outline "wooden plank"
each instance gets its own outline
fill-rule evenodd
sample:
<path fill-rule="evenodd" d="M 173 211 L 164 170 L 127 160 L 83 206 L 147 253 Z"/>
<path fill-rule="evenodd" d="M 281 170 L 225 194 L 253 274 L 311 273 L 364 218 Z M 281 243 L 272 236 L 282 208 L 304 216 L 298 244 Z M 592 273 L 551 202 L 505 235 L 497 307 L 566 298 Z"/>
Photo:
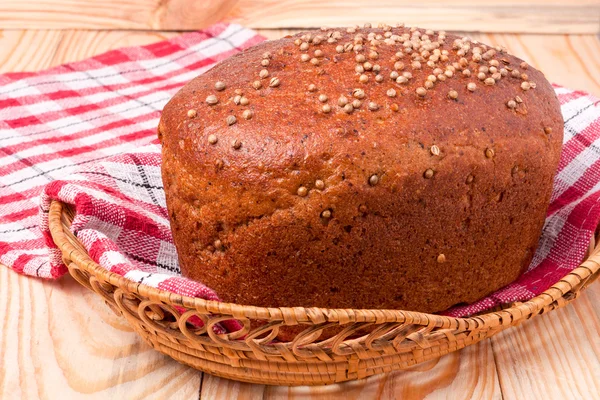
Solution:
<path fill-rule="evenodd" d="M 7 72 L 33 71 L 43 69 L 52 65 L 52 59 L 63 37 L 63 32 L 59 31 L 50 31 L 50 32 L 30 30 L 20 30 L 16 31 L 0 31 L 0 73 Z"/>
<path fill-rule="evenodd" d="M 106 306 L 98 295 L 84 288 L 69 277 L 56 281 L 46 281 L 20 276 L 4 266 L 0 266 L 0 350 L 0 399 L 71 398 L 99 399 L 116 398 L 197 398 L 201 381 L 201 373 L 187 367 L 157 352 L 141 341 L 140 337 L 132 331 L 123 318 L 117 316 Z"/>
<path fill-rule="evenodd" d="M 412 399 L 439 399 L 450 398 L 461 392 L 460 399 L 502 399 L 490 341 L 468 347 L 460 352 L 453 353 L 436 360 L 424 363 L 407 370 L 373 376 L 366 379 L 327 386 L 310 387 L 306 386 L 294 387 L 256 385 L 232 381 L 204 374 L 200 399 L 281 399 L 285 398 L 296 399 L 304 399 L 343 398 L 347 400 L 373 399 L 378 398 L 387 399 L 391 398 Z"/>
<path fill-rule="evenodd" d="M 342 26 L 367 22 L 405 23 L 436 29 L 492 32 L 569 33 L 598 33 L 600 29 L 600 6 L 598 0 L 574 0 L 567 2 L 560 0 L 487 1 L 465 0 L 454 1 L 424 0 L 418 2 L 407 0 L 381 0 L 374 2 L 359 0 L 225 0 L 206 1 L 186 0 L 130 0 L 119 2 L 100 0 L 40 0 L 33 2 L 17 0 L 3 0 L 0 6 L 0 29 L 134 29 L 179 30 L 198 29 L 222 20 L 242 23 L 254 28 L 319 27 L 323 25 Z"/>
<path fill-rule="evenodd" d="M 579 299 L 565 308 L 524 323 L 520 326 L 501 333 L 491 339 L 497 364 L 503 394 L 510 399 L 522 398 L 525 393 L 531 398 L 551 400 L 576 399 L 600 399 L 600 306 L 600 283 L 595 283 L 586 290 Z"/>
<path fill-rule="evenodd" d="M 114 49 L 122 47 L 144 45 L 168 39 L 180 34 L 173 32 L 145 31 L 95 31 L 65 30 L 63 34 L 63 39 L 57 48 L 51 61 L 51 65 L 58 65 L 69 62 L 77 61 Z"/>
<path fill-rule="evenodd" d="M 486 2 L 466 0 L 452 1 L 426 0 L 417 2 L 408 0 L 382 0 L 375 2 L 367 2 L 360 0 L 332 0 L 328 1 L 308 0 L 287 0 L 283 1 L 271 0 L 251 0 L 238 2 L 241 17 L 232 19 L 255 28 L 274 28 L 307 27 L 361 25 L 365 22 L 382 22 L 393 24 L 398 22 L 435 29 L 471 31 L 530 33 L 598 33 L 600 26 L 599 4 L 597 0 L 572 1 L 568 3 L 559 0 L 493 1 Z"/>
<path fill-rule="evenodd" d="M 105 51 L 123 46 L 142 45 L 169 38 L 179 34 L 175 32 L 136 31 L 94 31 L 66 30 L 61 32 L 53 31 L 44 32 L 36 31 L 0 31 L 0 72 L 11 71 L 29 71 L 38 70 L 46 65 L 53 66 L 86 58 Z M 542 70 L 550 81 L 570 88 L 584 90 L 600 97 L 600 38 L 595 35 L 532 35 L 473 33 L 471 37 L 494 45 L 498 44 L 506 46 L 510 52 L 524 59 L 532 65 Z M 269 29 L 256 30 L 271 40 L 301 31 L 300 29 L 273 30 Z"/>

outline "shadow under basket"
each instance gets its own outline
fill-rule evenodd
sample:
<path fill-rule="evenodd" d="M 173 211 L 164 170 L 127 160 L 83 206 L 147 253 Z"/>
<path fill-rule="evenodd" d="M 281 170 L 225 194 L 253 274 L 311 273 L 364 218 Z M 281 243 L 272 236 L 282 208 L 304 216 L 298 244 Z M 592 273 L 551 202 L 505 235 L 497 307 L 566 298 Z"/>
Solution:
<path fill-rule="evenodd" d="M 49 224 L 53 239 L 62 252 L 64 262 L 70 273 L 79 283 L 103 297 L 108 306 L 126 319 L 135 331 L 155 349 L 191 367 L 222 377 L 248 382 L 277 385 L 322 385 L 362 378 L 394 370 L 400 370 L 463 348 L 536 316 L 563 306 L 577 298 L 581 291 L 600 276 L 600 246 L 593 237 L 584 262 L 543 293 L 526 302 L 518 302 L 468 318 L 456 318 L 409 311 L 307 308 L 266 308 L 211 301 L 179 295 L 136 283 L 103 268 L 93 261 L 69 229 L 74 216 L 72 209 L 54 200 L 49 211 Z M 299 325 L 305 328 L 288 343 L 274 341 L 281 327 Z M 231 319 L 239 321 L 244 328 L 228 334 L 218 334 L 213 331 L 214 324 Z M 327 339 L 320 338 L 323 329 L 337 328 L 338 333 Z"/>

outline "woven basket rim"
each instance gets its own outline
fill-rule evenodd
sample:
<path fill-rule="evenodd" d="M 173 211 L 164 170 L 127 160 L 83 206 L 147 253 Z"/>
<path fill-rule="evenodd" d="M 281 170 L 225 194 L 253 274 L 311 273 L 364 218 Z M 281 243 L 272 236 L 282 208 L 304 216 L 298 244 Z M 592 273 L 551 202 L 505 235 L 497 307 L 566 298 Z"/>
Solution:
<path fill-rule="evenodd" d="M 178 294 L 155 288 L 129 280 L 123 276 L 107 270 L 92 260 L 86 251 L 69 229 L 74 216 L 72 207 L 56 200 L 52 200 L 48 217 L 51 234 L 54 241 L 63 254 L 68 256 L 74 263 L 87 272 L 121 288 L 153 300 L 195 309 L 199 311 L 275 321 L 287 321 L 291 314 L 297 323 L 337 322 L 342 323 L 362 321 L 379 323 L 417 321 L 438 327 L 481 327 L 493 321 L 499 322 L 503 325 L 528 316 L 538 312 L 555 301 L 559 300 L 572 290 L 577 293 L 596 279 L 600 268 L 600 246 L 593 234 L 587 256 L 582 263 L 542 293 L 525 302 L 515 302 L 500 310 L 488 310 L 478 315 L 467 317 L 454 317 L 410 311 L 386 309 L 333 309 L 317 307 L 263 307 L 207 300 Z"/>

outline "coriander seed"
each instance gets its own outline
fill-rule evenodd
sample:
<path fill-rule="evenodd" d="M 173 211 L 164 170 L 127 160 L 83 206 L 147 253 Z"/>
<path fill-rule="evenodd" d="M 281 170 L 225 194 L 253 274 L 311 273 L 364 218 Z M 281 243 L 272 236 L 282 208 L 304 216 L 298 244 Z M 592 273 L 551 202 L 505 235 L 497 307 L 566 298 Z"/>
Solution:
<path fill-rule="evenodd" d="M 278 87 L 280 85 L 280 81 L 279 78 L 275 77 L 273 77 L 270 81 L 269 86 L 272 87 Z"/>
<path fill-rule="evenodd" d="M 358 98 L 356 99 L 361 99 L 365 97 L 365 94 L 363 90 L 361 89 L 354 89 L 352 93 L 353 97 Z"/>
<path fill-rule="evenodd" d="M 305 197 L 308 193 L 308 189 L 306 187 L 302 186 L 300 186 L 297 190 L 297 192 L 298 196 L 303 197 Z"/>
<path fill-rule="evenodd" d="M 223 91 L 226 87 L 225 83 L 224 83 L 221 81 L 217 81 L 215 84 L 215 89 L 218 91 Z"/>
<path fill-rule="evenodd" d="M 205 100 L 208 105 L 214 105 L 218 103 L 218 98 L 214 95 L 209 95 Z"/>
<path fill-rule="evenodd" d="M 379 176 L 375 174 L 370 176 L 368 182 L 370 186 L 374 186 L 378 184 L 379 182 Z"/>

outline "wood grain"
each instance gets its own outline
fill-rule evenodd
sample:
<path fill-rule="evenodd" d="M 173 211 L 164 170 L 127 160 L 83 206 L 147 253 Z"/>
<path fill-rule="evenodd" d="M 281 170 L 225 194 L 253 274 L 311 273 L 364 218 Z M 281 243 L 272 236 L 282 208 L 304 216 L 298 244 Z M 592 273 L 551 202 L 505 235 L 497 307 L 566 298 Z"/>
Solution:
<path fill-rule="evenodd" d="M 6 267 L 0 266 L 0 331 L 0 399 L 27 399 L 50 398 L 72 399 L 141 398 L 197 398 L 200 385 L 201 373 L 182 365 L 150 348 L 129 328 L 124 319 L 113 314 L 97 295 L 84 288 L 69 277 L 56 281 L 43 281 L 18 275 Z"/>
<path fill-rule="evenodd" d="M 32 71 L 43 69 L 53 65 L 52 60 L 57 49 L 63 38 L 63 31 L 56 31 L 15 30 L 17 31 L 0 31 L 0 72 L 9 72 Z"/>
<path fill-rule="evenodd" d="M 566 307 L 530 321 L 501 333 L 491 339 L 496 360 L 503 394 L 508 399 L 522 398 L 525 392 L 530 398 L 547 400 L 578 399 L 600 399 L 600 284 L 596 283 L 589 287 L 578 300 Z"/>
<path fill-rule="evenodd" d="M 0 28 L 7 29 L 148 29 L 179 30 L 198 29 L 222 20 L 242 23 L 254 28 L 319 27 L 323 25 L 336 25 L 361 24 L 367 21 L 394 23 L 401 21 L 411 25 L 419 25 L 435 29 L 500 32 L 561 33 L 598 33 L 600 29 L 600 6 L 598 0 L 574 0 L 567 2 L 560 0 L 491 1 L 461 0 L 457 1 L 425 0 L 417 2 L 410 0 L 381 0 L 374 2 L 359 0 L 221 0 L 207 1 L 185 0 L 125 0 L 115 7 L 113 3 L 102 0 L 40 0 L 33 2 L 18 0 L 5 0 L 0 3 Z"/>

